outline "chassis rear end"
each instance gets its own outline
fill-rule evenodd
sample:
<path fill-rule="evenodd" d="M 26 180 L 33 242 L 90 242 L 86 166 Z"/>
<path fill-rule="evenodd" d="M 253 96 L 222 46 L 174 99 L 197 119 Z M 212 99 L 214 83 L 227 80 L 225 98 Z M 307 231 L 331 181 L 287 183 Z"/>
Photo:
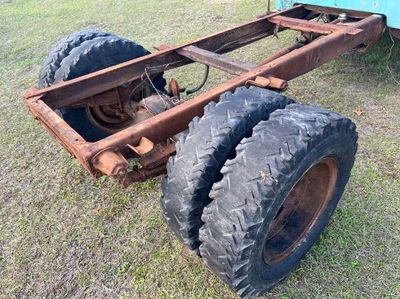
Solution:
<path fill-rule="evenodd" d="M 385 28 L 384 16 L 369 13 L 322 7 L 299 5 L 283 11 L 265 14 L 248 23 L 204 37 L 180 46 L 159 46 L 156 52 L 42 89 L 32 88 L 26 92 L 25 99 L 30 111 L 39 121 L 82 165 L 94 177 L 105 175 L 117 178 L 124 186 L 169 172 L 162 182 L 163 196 L 161 200 L 164 217 L 171 229 L 189 248 L 195 250 L 215 273 L 241 296 L 252 297 L 270 289 L 292 269 L 315 242 L 331 216 L 349 178 L 355 155 L 357 135 L 354 124 L 348 119 L 329 111 L 312 106 L 295 104 L 280 93 L 286 89 L 289 81 L 322 65 L 353 49 L 365 50 L 373 45 L 381 36 Z M 59 109 L 105 105 L 113 105 L 129 110 L 130 96 L 134 90 L 123 91 L 128 86 L 143 83 L 144 78 L 150 80 L 165 72 L 195 62 L 230 73 L 234 78 L 187 101 L 180 101 L 181 89 L 175 80 L 170 81 L 168 95 L 158 93 L 144 98 L 133 114 L 134 124 L 94 142 L 87 141 L 57 113 Z M 257 65 L 229 58 L 224 54 L 288 29 L 302 33 L 294 44 L 260 61 Z M 145 102 L 155 105 L 160 100 L 169 105 L 164 109 L 150 109 Z M 132 166 L 129 160 L 136 160 L 136 165 Z"/>
<path fill-rule="evenodd" d="M 324 24 L 309 20 L 319 14 L 318 10 L 314 11 L 309 7 L 297 6 L 284 11 L 260 17 L 256 20 L 197 40 L 177 47 L 163 46 L 155 53 L 130 61 L 69 81 L 60 83 L 44 89 L 30 88 L 25 95 L 26 103 L 33 114 L 47 130 L 57 138 L 71 154 L 75 156 L 89 173 L 96 177 L 103 175 L 116 176 L 126 184 L 136 181 L 142 181 L 165 172 L 165 164 L 168 156 L 174 153 L 173 146 L 161 148 L 150 155 L 146 155 L 153 150 L 153 145 L 158 144 L 185 130 L 193 117 L 202 115 L 204 106 L 212 101 L 217 101 L 222 93 L 256 81 L 266 88 L 283 89 L 287 86 L 286 82 L 308 72 L 348 51 L 361 46 L 369 45 L 378 40 L 384 29 L 384 21 L 382 16 L 356 13 L 354 22 L 348 23 Z M 101 96 L 128 82 L 140 79 L 146 69 L 153 74 L 195 62 L 221 69 L 237 77 L 169 110 L 94 143 L 87 142 L 62 119 L 54 110 L 65 107 L 88 104 L 94 96 Z M 286 29 L 321 36 L 303 45 L 290 47 L 275 54 L 261 62 L 258 66 L 249 66 L 249 64 L 228 59 L 222 55 Z M 127 160 L 133 157 L 139 158 L 140 169 L 129 172 Z M 147 143 L 147 148 L 138 150 L 134 148 Z M 125 99 L 114 97 L 116 103 Z M 333 9 L 331 14 L 340 12 Z"/>

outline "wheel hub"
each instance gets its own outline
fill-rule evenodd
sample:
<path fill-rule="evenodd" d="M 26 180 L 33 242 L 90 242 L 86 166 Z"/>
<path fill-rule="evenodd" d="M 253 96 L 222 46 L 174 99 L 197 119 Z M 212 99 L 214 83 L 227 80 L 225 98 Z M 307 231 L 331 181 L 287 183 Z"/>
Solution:
<path fill-rule="evenodd" d="M 312 166 L 302 177 L 293 188 L 284 201 L 278 212 L 270 225 L 263 252 L 263 257 L 265 262 L 270 265 L 275 265 L 287 259 L 302 243 L 313 228 L 315 223 L 326 208 L 332 196 L 334 188 L 336 184 L 338 169 L 336 160 L 332 158 L 324 158 Z"/>
<path fill-rule="evenodd" d="M 86 112 L 89 119 L 96 127 L 110 133 L 114 133 L 130 125 L 133 121 L 131 117 L 127 114 L 121 111 L 118 105 L 105 105 L 103 106 L 86 107 Z"/>

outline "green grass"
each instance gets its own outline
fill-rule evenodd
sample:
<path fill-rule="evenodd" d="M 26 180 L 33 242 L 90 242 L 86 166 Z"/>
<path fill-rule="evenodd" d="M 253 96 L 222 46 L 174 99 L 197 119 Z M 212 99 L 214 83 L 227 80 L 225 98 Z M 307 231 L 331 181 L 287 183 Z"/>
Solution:
<path fill-rule="evenodd" d="M 137 41 L 149 49 L 158 44 L 177 44 L 249 20 L 266 10 L 266 1 L 235 0 L 213 1 L 154 0 L 136 1 L 35 1 L 0 1 L 0 261 L 0 297 L 139 297 L 176 298 L 234 297 L 233 293 L 222 283 L 190 252 L 173 237 L 160 217 L 159 198 L 159 178 L 124 189 L 108 177 L 95 182 L 58 143 L 43 130 L 27 111 L 21 96 L 25 89 L 36 83 L 38 73 L 47 51 L 56 40 L 69 33 L 87 28 L 95 28 L 115 33 Z M 398 41 L 389 60 L 390 38 L 386 35 L 370 53 L 351 53 L 291 82 L 288 94 L 302 102 L 313 103 L 339 112 L 350 117 L 357 123 L 360 139 L 356 165 L 343 199 L 328 228 L 297 269 L 268 295 L 273 298 L 307 298 L 400 297 L 400 165 L 400 87 L 400 47 Z M 242 49 L 232 54 L 244 60 L 256 61 L 291 41 L 295 34 L 283 33 L 279 40 L 273 38 Z M 166 76 L 178 78 L 182 86 L 196 86 L 202 67 L 193 65 Z M 223 74 L 213 71 L 206 89 L 228 78 Z M 361 117 L 353 113 L 356 108 L 365 112 Z M 388 71 L 387 66 L 392 69 L 395 77 Z"/>

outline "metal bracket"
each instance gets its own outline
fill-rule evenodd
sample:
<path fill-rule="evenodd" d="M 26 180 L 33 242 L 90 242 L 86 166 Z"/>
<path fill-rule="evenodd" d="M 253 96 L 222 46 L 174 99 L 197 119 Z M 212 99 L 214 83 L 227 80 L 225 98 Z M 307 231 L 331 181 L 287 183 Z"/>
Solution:
<path fill-rule="evenodd" d="M 250 85 L 262 88 L 270 88 L 279 90 L 283 90 L 287 89 L 289 83 L 285 80 L 273 77 L 266 77 L 258 76 L 253 80 L 249 80 L 245 82 L 246 87 L 249 87 Z"/>
<path fill-rule="evenodd" d="M 93 166 L 99 171 L 104 174 L 110 176 L 121 176 L 126 175 L 129 164 L 127 160 L 123 156 L 117 148 L 108 148 L 98 153 L 98 154 L 93 157 L 92 162 Z"/>
<path fill-rule="evenodd" d="M 150 153 L 154 148 L 154 144 L 152 141 L 145 137 L 142 137 L 139 142 L 138 146 L 134 146 L 127 144 L 127 147 L 138 155 L 140 156 L 144 156 Z"/>

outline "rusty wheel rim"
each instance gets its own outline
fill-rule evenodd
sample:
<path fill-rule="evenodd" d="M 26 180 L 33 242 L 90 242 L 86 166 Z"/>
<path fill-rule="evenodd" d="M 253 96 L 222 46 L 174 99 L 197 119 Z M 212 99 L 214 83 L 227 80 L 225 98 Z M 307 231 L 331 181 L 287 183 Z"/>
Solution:
<path fill-rule="evenodd" d="M 133 123 L 132 119 L 129 115 L 125 113 L 120 111 L 117 105 L 106 105 L 102 106 L 86 107 L 86 113 L 89 119 L 93 125 L 102 130 L 110 133 L 114 133 L 119 131 L 127 127 Z"/>
<path fill-rule="evenodd" d="M 265 262 L 272 266 L 276 265 L 284 261 L 293 254 L 296 250 L 304 241 L 321 215 L 326 209 L 331 198 L 336 184 L 338 169 L 336 160 L 332 158 L 327 157 L 316 163 L 305 172 L 301 178 L 292 189 L 282 204 L 269 227 L 269 231 L 266 240 L 263 251 L 263 257 Z"/>

